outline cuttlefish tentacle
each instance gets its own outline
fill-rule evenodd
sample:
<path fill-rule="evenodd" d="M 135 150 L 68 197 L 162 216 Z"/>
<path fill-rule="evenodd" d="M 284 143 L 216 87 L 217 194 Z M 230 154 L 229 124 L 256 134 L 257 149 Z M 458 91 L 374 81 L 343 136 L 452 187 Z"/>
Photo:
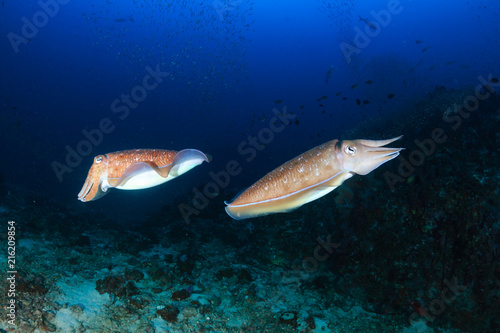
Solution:
<path fill-rule="evenodd" d="M 382 147 L 402 137 L 397 137 L 389 140 L 347 140 L 343 141 L 333 140 L 312 149 L 287 162 L 269 173 L 247 189 L 226 206 L 226 212 L 233 218 L 238 220 L 282 212 L 288 212 L 325 195 L 333 190 L 355 174 L 364 175 L 372 171 L 384 163 L 398 156 L 402 148 L 392 148 Z"/>
<path fill-rule="evenodd" d="M 89 171 L 85 182 L 81 190 L 78 195 L 78 199 L 82 201 L 90 201 L 84 199 L 88 198 L 92 198 L 92 200 L 102 197 L 106 193 L 102 191 L 99 185 L 101 182 L 101 178 L 106 174 L 108 159 L 106 155 L 99 155 L 94 158 L 94 162 Z"/>
<path fill-rule="evenodd" d="M 170 150 L 148 149 L 138 149 L 134 150 L 121 151 L 98 156 L 94 159 L 94 163 L 90 169 L 86 180 L 82 189 L 78 195 L 78 199 L 84 202 L 95 200 L 106 194 L 109 188 L 115 188 L 127 190 L 132 190 L 148 188 L 161 184 L 179 176 L 205 161 L 209 162 L 209 158 L 205 154 L 198 150 L 192 149 L 186 149 L 179 152 Z"/>

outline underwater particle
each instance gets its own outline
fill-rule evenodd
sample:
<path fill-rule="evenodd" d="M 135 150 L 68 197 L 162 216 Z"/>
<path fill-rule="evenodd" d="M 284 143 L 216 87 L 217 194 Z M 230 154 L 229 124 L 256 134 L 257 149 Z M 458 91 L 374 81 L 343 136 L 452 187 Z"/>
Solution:
<path fill-rule="evenodd" d="M 356 102 L 358 106 L 361 105 L 361 101 L 358 99 L 356 99 Z"/>
<path fill-rule="evenodd" d="M 274 103 L 277 104 L 281 104 L 282 102 L 282 101 L 280 98 L 279 100 L 275 100 Z"/>
<path fill-rule="evenodd" d="M 370 103 L 370 101 L 368 100 L 364 100 L 363 103 L 365 105 Z"/>
<path fill-rule="evenodd" d="M 351 89 L 355 89 L 358 85 L 359 84 L 354 84 L 349 88 Z"/>
<path fill-rule="evenodd" d="M 390 99 L 391 99 L 396 96 L 394 95 L 396 94 L 391 93 L 386 96 Z"/>
<path fill-rule="evenodd" d="M 304 105 L 302 105 L 301 104 L 300 109 L 303 109 L 304 107 Z"/>
<path fill-rule="evenodd" d="M 339 92 L 335 95 L 338 96 L 342 95 L 341 94 L 341 92 Z"/>
<path fill-rule="evenodd" d="M 499 82 L 498 78 L 492 78 L 488 81 L 490 81 L 490 83 L 498 83 Z"/>
<path fill-rule="evenodd" d="M 372 80 L 368 80 L 364 83 L 367 84 L 371 84 L 374 82 Z"/>
<path fill-rule="evenodd" d="M 297 125 L 299 125 L 299 121 L 297 118 L 295 121 L 296 126 Z"/>
<path fill-rule="evenodd" d="M 161 318 L 170 323 L 177 322 L 177 317 L 180 312 L 179 309 L 170 304 L 165 306 L 166 307 L 162 309 L 157 311 L 156 313 L 161 316 Z"/>

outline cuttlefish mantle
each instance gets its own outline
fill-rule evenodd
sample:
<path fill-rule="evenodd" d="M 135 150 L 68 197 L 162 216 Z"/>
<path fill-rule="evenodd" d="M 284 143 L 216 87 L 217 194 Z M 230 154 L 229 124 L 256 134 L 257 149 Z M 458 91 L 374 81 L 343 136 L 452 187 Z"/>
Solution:
<path fill-rule="evenodd" d="M 355 174 L 366 175 L 386 162 L 397 157 L 403 148 L 388 148 L 384 146 L 401 138 L 400 136 L 386 140 L 332 140 L 314 148 L 294 158 L 272 171 L 252 185 L 238 196 L 231 203 L 227 203 L 226 212 L 234 219 L 238 220 L 276 213 L 292 211 L 307 203 L 322 197 L 333 190 Z"/>
<path fill-rule="evenodd" d="M 205 161 L 210 162 L 209 157 L 200 151 L 193 149 L 186 149 L 181 151 L 177 151 L 154 149 L 137 149 L 114 152 L 94 157 L 94 162 L 89 171 L 83 187 L 78 195 L 78 199 L 83 202 L 96 200 L 107 194 L 110 188 L 114 188 L 126 190 L 135 190 L 148 188 L 159 185 L 179 176 L 197 166 Z"/>

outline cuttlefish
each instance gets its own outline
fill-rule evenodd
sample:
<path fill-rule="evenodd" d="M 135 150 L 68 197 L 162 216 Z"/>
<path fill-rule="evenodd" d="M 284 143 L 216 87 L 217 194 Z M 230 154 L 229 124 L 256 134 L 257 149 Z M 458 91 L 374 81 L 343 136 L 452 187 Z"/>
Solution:
<path fill-rule="evenodd" d="M 384 163 L 397 157 L 403 148 L 389 148 L 384 146 L 403 137 L 399 136 L 388 140 L 332 140 L 314 148 L 294 158 L 272 171 L 245 190 L 230 203 L 226 203 L 226 212 L 234 219 L 239 220 L 277 213 L 290 212 L 305 204 L 317 199 L 329 193 L 355 174 L 366 175 Z"/>
<path fill-rule="evenodd" d="M 179 176 L 197 166 L 205 161 L 209 162 L 209 157 L 200 151 L 193 149 L 187 149 L 179 151 L 152 149 L 137 149 L 114 152 L 96 156 L 90 169 L 83 187 L 78 195 L 78 199 L 83 202 L 96 200 L 107 194 L 110 188 L 116 188 L 126 190 L 132 190 L 143 189 L 159 185 Z"/>

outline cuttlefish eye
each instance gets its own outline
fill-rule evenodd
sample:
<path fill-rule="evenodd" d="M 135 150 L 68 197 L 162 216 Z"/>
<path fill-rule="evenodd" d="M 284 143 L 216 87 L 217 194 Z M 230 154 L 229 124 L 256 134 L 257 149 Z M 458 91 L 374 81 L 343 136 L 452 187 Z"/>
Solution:
<path fill-rule="evenodd" d="M 355 156 L 357 149 L 355 146 L 346 145 L 346 147 L 344 149 L 345 153 L 351 156 Z"/>
<path fill-rule="evenodd" d="M 99 156 L 97 156 L 94 161 L 95 163 L 99 163 L 103 160 L 103 156 L 101 155 Z"/>

